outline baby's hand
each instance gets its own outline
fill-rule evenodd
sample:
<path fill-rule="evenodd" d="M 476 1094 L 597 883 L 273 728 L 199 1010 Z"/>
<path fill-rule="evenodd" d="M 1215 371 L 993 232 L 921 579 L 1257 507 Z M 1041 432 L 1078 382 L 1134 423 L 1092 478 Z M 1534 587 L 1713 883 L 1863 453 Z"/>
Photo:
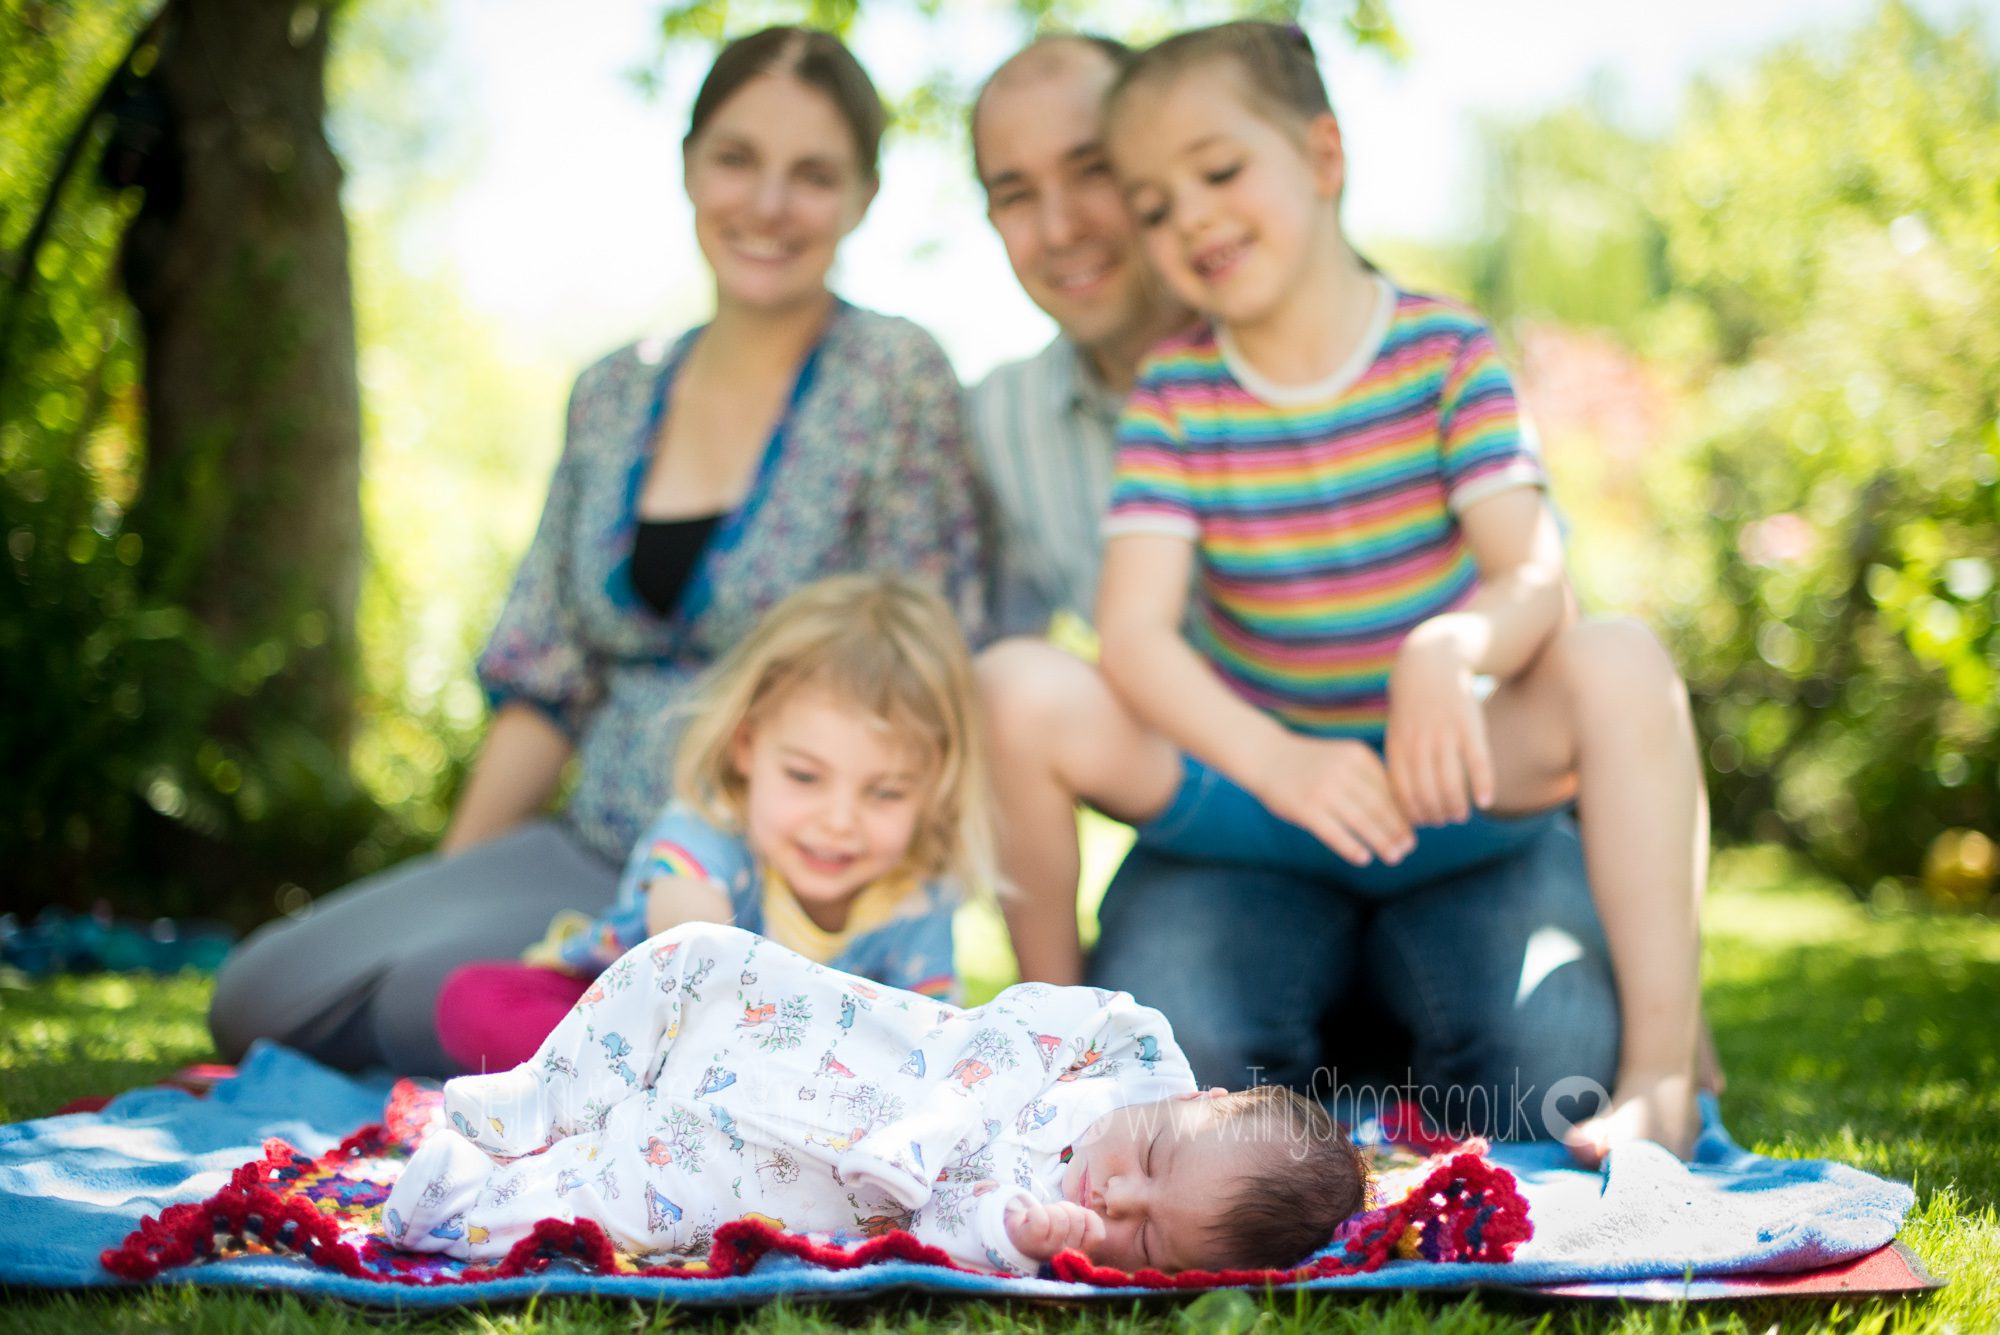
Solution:
<path fill-rule="evenodd" d="M 1004 1217 L 1008 1238 L 1025 1256 L 1037 1261 L 1046 1261 L 1061 1251 L 1074 1248 L 1088 1252 L 1103 1242 L 1106 1232 L 1103 1218 L 1082 1206 L 1065 1200 L 1047 1204 L 1018 1198 L 1007 1207 Z"/>
<path fill-rule="evenodd" d="M 1389 706 L 1385 745 L 1388 777 L 1397 801 L 1413 825 L 1430 826 L 1464 823 L 1473 807 L 1484 808 L 1493 803 L 1494 774 L 1484 714 L 1473 685 L 1473 672 L 1447 638 L 1430 640 L 1413 633 L 1401 648 L 1389 681 Z"/>

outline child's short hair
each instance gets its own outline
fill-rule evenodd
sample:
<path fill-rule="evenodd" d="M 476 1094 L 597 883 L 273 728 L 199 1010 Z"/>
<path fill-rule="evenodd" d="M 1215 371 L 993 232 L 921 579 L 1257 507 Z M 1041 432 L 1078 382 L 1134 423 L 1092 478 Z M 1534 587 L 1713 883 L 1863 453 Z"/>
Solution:
<path fill-rule="evenodd" d="M 989 891 L 997 880 L 983 734 L 968 648 L 944 599 L 906 578 L 875 573 L 827 577 L 794 592 L 770 610 L 752 631 L 710 669 L 684 706 L 688 719 L 673 774 L 676 795 L 721 827 L 741 832 L 745 823 L 745 782 L 731 755 L 737 734 L 803 687 L 817 688 L 865 713 L 917 750 L 931 772 L 927 800 L 903 869 L 922 879 L 949 877 L 969 892 Z"/>
<path fill-rule="evenodd" d="M 1256 20 L 1239 20 L 1179 33 L 1147 49 L 1125 64 L 1106 96 L 1107 120 L 1128 92 L 1145 83 L 1163 81 L 1205 64 L 1228 62 L 1236 68 L 1247 100 L 1286 125 L 1307 123 L 1332 110 L 1309 37 L 1297 26 Z"/>
<path fill-rule="evenodd" d="M 1363 1157 L 1320 1105 L 1283 1086 L 1263 1085 L 1217 1097 L 1213 1108 L 1218 1128 L 1259 1144 L 1259 1166 L 1222 1205 L 1211 1238 L 1216 1247 L 1218 1268 L 1287 1269 L 1332 1243 L 1335 1228 L 1365 1207 L 1368 1175 Z"/>

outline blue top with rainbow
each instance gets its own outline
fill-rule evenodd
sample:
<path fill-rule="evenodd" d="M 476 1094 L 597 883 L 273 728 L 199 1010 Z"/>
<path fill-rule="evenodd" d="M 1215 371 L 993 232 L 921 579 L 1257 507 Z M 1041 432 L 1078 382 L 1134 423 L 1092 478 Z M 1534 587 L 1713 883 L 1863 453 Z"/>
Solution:
<path fill-rule="evenodd" d="M 648 888 L 660 875 L 706 879 L 728 894 L 735 926 L 758 933 L 818 963 L 941 1000 L 958 1001 L 951 919 L 959 898 L 948 883 L 892 877 L 865 887 L 850 905 L 846 925 L 838 932 L 825 931 L 807 916 L 775 870 L 762 867 L 742 837 L 719 829 L 684 802 L 674 801 L 663 810 L 634 847 L 622 875 L 614 905 L 586 932 L 563 941 L 556 947 L 563 965 L 583 973 L 597 974 L 648 937 L 645 924 Z"/>

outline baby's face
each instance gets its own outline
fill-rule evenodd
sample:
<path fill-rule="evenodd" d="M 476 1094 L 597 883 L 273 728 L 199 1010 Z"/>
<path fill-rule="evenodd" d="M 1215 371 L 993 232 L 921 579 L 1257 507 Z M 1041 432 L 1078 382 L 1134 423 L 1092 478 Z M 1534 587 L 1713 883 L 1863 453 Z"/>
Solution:
<path fill-rule="evenodd" d="M 1213 1220 L 1257 1162 L 1258 1148 L 1215 1121 L 1206 1095 L 1188 1095 L 1114 1110 L 1094 1123 L 1077 1142 L 1062 1180 L 1062 1196 L 1099 1214 L 1106 1224 L 1106 1240 L 1091 1251 L 1092 1260 L 1130 1272 L 1149 1267 L 1165 1271 L 1214 1268 Z"/>

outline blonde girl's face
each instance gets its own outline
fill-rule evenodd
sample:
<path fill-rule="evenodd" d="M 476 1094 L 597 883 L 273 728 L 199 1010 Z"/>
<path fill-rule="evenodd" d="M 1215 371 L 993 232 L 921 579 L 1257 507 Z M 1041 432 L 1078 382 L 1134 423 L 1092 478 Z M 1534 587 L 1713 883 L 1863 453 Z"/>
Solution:
<path fill-rule="evenodd" d="M 780 311 L 823 298 L 838 243 L 859 223 L 876 189 L 862 166 L 848 124 L 827 94 L 783 72 L 752 77 L 718 107 L 685 152 L 685 183 L 693 207 L 696 239 L 715 276 L 719 299 L 753 309 Z"/>
<path fill-rule="evenodd" d="M 1290 128 L 1247 101 L 1238 72 L 1218 61 L 1136 87 L 1122 98 L 1111 123 L 1109 139 L 1114 167 L 1149 260 L 1169 288 L 1188 305 L 1232 328 L 1249 328 L 1284 314 L 1288 299 L 1299 298 L 1309 271 L 1338 231 L 1337 204 L 1343 167 L 1337 126 L 1330 115 Z"/>
<path fill-rule="evenodd" d="M 781 875 L 807 913 L 825 930 L 843 928 L 849 903 L 863 888 L 895 871 L 907 856 L 931 796 L 932 767 L 881 723 L 824 690 L 806 685 L 789 693 L 736 733 L 730 758 L 745 782 L 746 839 L 761 862 Z"/>

